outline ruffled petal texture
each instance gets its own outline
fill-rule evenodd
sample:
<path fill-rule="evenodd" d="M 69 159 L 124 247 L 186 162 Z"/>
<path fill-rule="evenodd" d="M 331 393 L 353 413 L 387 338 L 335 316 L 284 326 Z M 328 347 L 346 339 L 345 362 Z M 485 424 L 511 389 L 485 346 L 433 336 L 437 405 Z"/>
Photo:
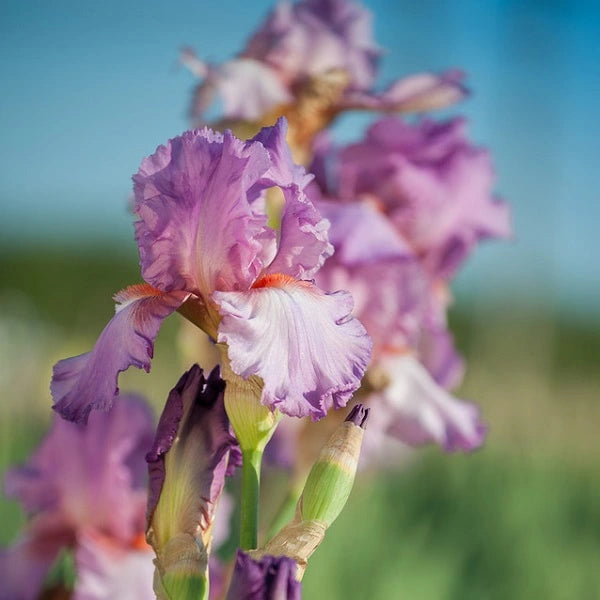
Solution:
<path fill-rule="evenodd" d="M 248 193 L 270 166 L 269 154 L 262 144 L 241 141 L 228 131 L 224 135 L 205 129 L 185 132 L 157 149 L 156 153 L 144 160 L 134 180 L 137 220 L 135 226 L 143 277 L 148 283 L 163 291 L 186 290 L 206 299 L 213 289 L 242 289 L 250 285 L 263 267 L 259 257 L 262 245 L 258 239 L 265 231 L 267 216 L 260 207 L 251 203 Z"/>
<path fill-rule="evenodd" d="M 265 270 L 266 273 L 283 273 L 299 279 L 311 279 L 325 261 L 333 252 L 333 246 L 329 243 L 328 234 L 329 225 L 307 196 L 304 190 L 312 179 L 312 175 L 308 175 L 303 167 L 294 163 L 286 139 L 287 125 L 285 119 L 280 119 L 274 127 L 264 129 L 253 139 L 262 143 L 269 152 L 272 162 L 271 169 L 263 176 L 262 183 L 266 186 L 278 186 L 282 191 L 285 201 L 281 217 L 280 238 L 276 255 Z"/>
<path fill-rule="evenodd" d="M 330 237 L 337 251 L 316 275 L 316 283 L 324 290 L 346 289 L 352 293 L 355 303 L 354 313 L 366 328 L 374 343 L 374 357 L 391 349 L 400 350 L 415 346 L 420 337 L 423 323 L 430 300 L 430 281 L 411 249 L 386 217 L 369 202 L 357 202 L 321 201 L 316 204 L 322 212 L 331 222 Z"/>
<path fill-rule="evenodd" d="M 257 287 L 245 292 L 215 292 L 212 297 L 218 305 L 222 318 L 219 328 L 218 341 L 228 344 L 228 352 L 232 369 L 244 379 L 257 374 L 264 382 L 262 400 L 263 404 L 295 417 L 311 416 L 315 420 L 324 417 L 329 407 L 343 407 L 358 387 L 369 360 L 372 343 L 361 323 L 350 315 L 354 303 L 347 292 L 326 294 L 310 282 L 298 281 L 286 276 L 269 275 L 257 282 Z"/>
<path fill-rule="evenodd" d="M 254 560 L 247 554 L 238 549 L 234 571 L 226 600 L 301 600 L 301 584 L 295 577 L 297 566 L 293 559 L 282 556 L 277 557 L 268 555 L 262 557 L 258 560 Z"/>
<path fill-rule="evenodd" d="M 470 451 L 482 445 L 488 428 L 481 422 L 478 408 L 467 402 L 456 399 L 435 383 L 425 368 L 414 358 L 408 355 L 387 358 L 382 364 L 390 378 L 390 383 L 382 392 L 371 399 L 370 403 L 374 413 L 380 411 L 386 415 L 384 432 L 407 444 L 416 446 L 428 443 L 436 443 L 447 452 L 462 451 Z"/>
<path fill-rule="evenodd" d="M 55 409 L 66 419 L 85 424 L 92 409 L 109 410 L 119 392 L 117 383 L 119 373 L 132 366 L 149 371 L 154 349 L 154 341 L 163 320 L 180 307 L 190 294 L 182 292 L 163 293 L 147 285 L 136 285 L 125 289 L 115 295 L 116 313 L 101 334 L 91 352 L 59 361 L 54 367 L 51 388 Z"/>

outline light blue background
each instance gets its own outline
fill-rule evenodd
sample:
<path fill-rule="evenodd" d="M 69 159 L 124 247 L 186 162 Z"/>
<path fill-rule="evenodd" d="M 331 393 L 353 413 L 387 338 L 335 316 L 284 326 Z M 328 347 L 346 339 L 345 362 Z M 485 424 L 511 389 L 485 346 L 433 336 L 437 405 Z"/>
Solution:
<path fill-rule="evenodd" d="M 3 1 L 0 7 L 0 133 L 0 186 L 2 247 L 16 249 L 46 240 L 60 240 L 75 246 L 92 238 L 132 240 L 131 218 L 126 209 L 131 177 L 143 156 L 186 127 L 186 110 L 194 79 L 176 64 L 179 48 L 189 43 L 204 57 L 218 62 L 239 51 L 272 2 L 108 1 Z M 600 131 L 597 114 L 600 98 L 600 4 L 568 1 L 431 0 L 416 2 L 365 2 L 375 13 L 376 39 L 387 51 L 381 68 L 381 86 L 402 74 L 453 67 L 466 69 L 473 96 L 454 110 L 469 116 L 473 138 L 493 149 L 498 175 L 497 191 L 513 205 L 516 236 L 514 243 L 490 243 L 477 252 L 459 279 L 458 288 L 520 299 L 535 299 L 551 306 L 563 303 L 574 311 L 598 308 L 600 297 L 600 176 Z M 345 118 L 336 128 L 341 140 L 358 138 L 365 118 Z"/>

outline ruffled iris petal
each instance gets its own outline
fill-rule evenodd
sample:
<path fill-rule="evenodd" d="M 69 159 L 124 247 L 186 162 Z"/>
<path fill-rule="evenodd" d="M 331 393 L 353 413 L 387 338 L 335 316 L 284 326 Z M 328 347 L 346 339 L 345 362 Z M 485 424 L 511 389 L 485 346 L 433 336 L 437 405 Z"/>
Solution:
<path fill-rule="evenodd" d="M 190 295 L 184 292 L 162 293 L 148 285 L 135 285 L 120 292 L 114 297 L 117 302 L 116 313 L 100 335 L 92 351 L 78 356 L 59 361 L 54 367 L 51 388 L 55 409 L 67 420 L 85 423 L 92 408 L 109 410 L 119 392 L 117 382 L 119 373 L 132 366 L 149 371 L 156 336 L 163 320 L 178 308 Z"/>
<path fill-rule="evenodd" d="M 479 411 L 476 406 L 455 398 L 435 383 L 425 368 L 413 357 L 405 355 L 392 358 L 382 363 L 391 380 L 387 387 L 374 402 L 374 412 L 380 410 L 387 414 L 387 433 L 410 445 L 420 445 L 428 443 L 436 443 L 448 452 L 459 451 L 469 451 L 481 446 L 485 438 L 487 428 L 481 421 Z"/>
<path fill-rule="evenodd" d="M 271 273 L 284 273 L 299 279 L 311 279 L 327 258 L 333 254 L 333 246 L 329 243 L 328 236 L 329 223 L 314 206 L 304 190 L 312 179 L 312 175 L 308 175 L 303 167 L 294 163 L 286 139 L 287 125 L 285 119 L 280 119 L 272 128 L 264 128 L 254 139 L 261 142 L 268 151 L 272 162 L 271 166 L 260 182 L 266 186 L 278 186 L 282 191 L 285 201 L 281 219 L 279 246 L 276 255 L 264 272 Z"/>
<path fill-rule="evenodd" d="M 372 343 L 361 323 L 350 315 L 353 303 L 350 295 L 345 292 L 326 294 L 310 283 L 277 276 L 266 276 L 265 286 L 242 292 L 215 292 L 212 297 L 218 305 L 222 318 L 217 341 L 227 343 L 232 369 L 244 378 L 257 374 L 264 382 L 262 403 L 291 416 L 310 416 L 315 420 L 324 417 L 328 408 L 344 406 L 359 385 L 369 360 Z"/>
<path fill-rule="evenodd" d="M 251 284 L 263 267 L 259 256 L 263 244 L 256 238 L 264 234 L 267 216 L 248 200 L 248 191 L 269 168 L 269 154 L 261 144 L 241 141 L 228 132 L 222 135 L 207 129 L 186 132 L 158 148 L 155 154 L 144 160 L 134 180 L 136 211 L 140 218 L 136 223 L 136 239 L 139 246 L 143 278 L 153 286 L 164 291 L 179 289 L 193 292 L 206 298 L 213 289 L 243 289 Z"/>

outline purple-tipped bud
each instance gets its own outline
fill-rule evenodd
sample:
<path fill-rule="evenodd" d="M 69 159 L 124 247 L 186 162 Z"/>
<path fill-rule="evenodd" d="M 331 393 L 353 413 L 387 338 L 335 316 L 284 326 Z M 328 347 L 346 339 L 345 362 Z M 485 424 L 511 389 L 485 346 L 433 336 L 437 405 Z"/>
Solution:
<path fill-rule="evenodd" d="M 155 579 L 155 590 L 159 598 L 164 591 L 170 597 L 188 597 L 207 589 L 208 561 L 214 518 L 226 475 L 238 458 L 239 450 L 224 409 L 223 392 L 225 386 L 216 367 L 206 379 L 199 365 L 194 365 L 180 380 L 170 393 L 158 426 L 154 445 L 147 457 L 150 475 L 147 538 L 157 554 L 156 564 L 158 575 Z"/>
<path fill-rule="evenodd" d="M 366 429 L 366 423 L 369 415 L 370 409 L 359 403 L 354 406 L 344 421 L 351 422 L 364 430 Z"/>

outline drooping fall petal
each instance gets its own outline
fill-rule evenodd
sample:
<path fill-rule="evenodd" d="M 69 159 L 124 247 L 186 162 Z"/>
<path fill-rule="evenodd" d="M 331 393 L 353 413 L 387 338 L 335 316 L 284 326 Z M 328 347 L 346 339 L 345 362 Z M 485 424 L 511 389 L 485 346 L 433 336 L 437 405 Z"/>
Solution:
<path fill-rule="evenodd" d="M 100 335 L 92 351 L 81 355 L 59 361 L 54 367 L 51 388 L 55 409 L 66 419 L 81 423 L 87 422 L 91 409 L 109 410 L 119 391 L 117 383 L 119 373 L 132 366 L 149 371 L 154 349 L 154 342 L 163 320 L 180 307 L 188 297 L 188 293 L 179 291 L 163 293 L 147 285 L 135 285 L 127 288 L 115 295 L 116 313 Z"/>
<path fill-rule="evenodd" d="M 397 438 L 405 443 L 416 446 L 428 443 L 436 443 L 448 452 L 459 451 L 470 451 L 481 446 L 485 438 L 487 428 L 481 420 L 478 408 L 470 403 L 456 399 L 434 381 L 425 368 L 415 359 L 408 355 L 389 358 L 381 364 L 388 374 L 390 381 L 386 388 L 369 402 L 375 411 L 380 411 L 387 416 L 378 422 L 385 423 L 385 433 Z"/>
<path fill-rule="evenodd" d="M 350 315 L 353 304 L 350 294 L 343 292 L 326 294 L 309 282 L 297 281 L 285 276 L 266 276 L 260 285 L 246 292 L 215 292 L 213 297 L 219 306 L 222 318 L 219 328 L 218 342 L 228 343 L 228 353 L 233 371 L 245 379 L 256 374 L 264 381 L 262 403 L 291 416 L 310 416 L 315 420 L 324 416 L 329 408 L 344 406 L 358 386 L 369 360 L 372 343 L 361 323 Z"/>

